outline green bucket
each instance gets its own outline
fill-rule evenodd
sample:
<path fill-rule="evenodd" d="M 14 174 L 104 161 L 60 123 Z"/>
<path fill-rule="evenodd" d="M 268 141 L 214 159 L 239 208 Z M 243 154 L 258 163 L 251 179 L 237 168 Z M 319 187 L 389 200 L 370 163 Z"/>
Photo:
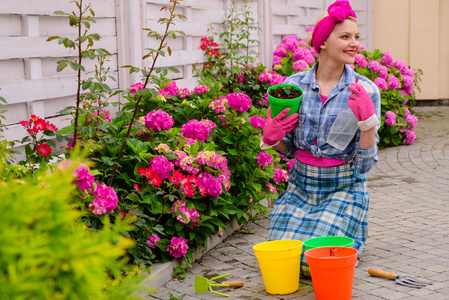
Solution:
<path fill-rule="evenodd" d="M 302 100 L 303 93 L 302 89 L 297 86 L 292 85 L 288 84 L 277 84 L 279 85 L 274 85 L 268 88 L 267 92 L 270 105 L 271 116 L 272 118 L 276 117 L 279 113 L 288 107 L 291 109 L 287 115 L 288 116 L 298 112 L 300 104 Z M 297 98 L 293 99 L 279 99 L 274 97 L 270 95 L 270 90 L 278 88 L 279 87 L 290 87 L 301 92 L 301 96 Z"/>
<path fill-rule="evenodd" d="M 339 236 L 326 236 L 322 237 L 318 237 L 309 239 L 304 242 L 304 251 L 320 247 L 327 247 L 336 246 L 353 248 L 354 241 L 352 238 Z"/>

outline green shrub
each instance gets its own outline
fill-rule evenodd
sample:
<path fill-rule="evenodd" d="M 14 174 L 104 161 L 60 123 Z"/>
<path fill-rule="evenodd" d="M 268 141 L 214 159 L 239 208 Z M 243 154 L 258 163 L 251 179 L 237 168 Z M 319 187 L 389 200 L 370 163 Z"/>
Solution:
<path fill-rule="evenodd" d="M 132 246 L 133 242 L 119 233 L 129 228 L 117 221 L 114 226 L 104 226 L 103 230 L 92 232 L 80 220 L 81 212 L 73 207 L 72 194 L 74 187 L 70 173 L 74 170 L 58 171 L 53 174 L 0 183 L 0 195 L 3 207 L 0 213 L 0 299 L 138 299 L 135 292 L 138 281 L 127 268 L 125 256 L 126 249 Z"/>

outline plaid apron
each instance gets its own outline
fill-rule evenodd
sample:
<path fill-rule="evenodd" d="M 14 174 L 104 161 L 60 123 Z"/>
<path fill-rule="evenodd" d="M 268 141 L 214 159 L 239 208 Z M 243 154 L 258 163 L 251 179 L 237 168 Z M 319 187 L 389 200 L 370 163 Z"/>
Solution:
<path fill-rule="evenodd" d="M 291 239 L 304 241 L 310 238 L 325 236 L 345 236 L 354 239 L 354 246 L 359 252 L 359 257 L 365 246 L 368 221 L 368 212 L 369 196 L 367 190 L 367 184 L 365 175 L 355 171 L 355 167 L 351 163 L 330 167 L 315 167 L 296 161 L 289 177 L 288 189 L 278 197 L 270 215 L 269 232 L 268 241 L 275 240 Z M 303 252 L 301 259 L 301 275 L 310 277 L 310 271 Z"/>

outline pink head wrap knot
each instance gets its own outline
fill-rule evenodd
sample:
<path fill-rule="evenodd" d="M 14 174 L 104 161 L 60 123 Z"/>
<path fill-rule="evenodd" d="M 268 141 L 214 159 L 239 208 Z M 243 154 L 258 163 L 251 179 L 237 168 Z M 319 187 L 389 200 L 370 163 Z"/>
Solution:
<path fill-rule="evenodd" d="M 312 33 L 312 45 L 316 52 L 319 53 L 320 47 L 326 40 L 332 31 L 336 23 L 344 21 L 347 17 L 351 16 L 356 18 L 356 14 L 352 9 L 348 0 L 338 0 L 328 7 L 327 11 L 329 15 L 318 22 L 315 26 Z"/>

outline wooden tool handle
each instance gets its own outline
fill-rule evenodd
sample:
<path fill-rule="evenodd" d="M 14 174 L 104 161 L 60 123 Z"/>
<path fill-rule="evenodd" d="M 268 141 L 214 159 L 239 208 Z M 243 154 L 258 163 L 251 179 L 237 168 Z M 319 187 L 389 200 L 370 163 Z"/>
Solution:
<path fill-rule="evenodd" d="M 372 276 L 385 278 L 393 280 L 397 279 L 396 278 L 396 274 L 392 272 L 389 272 L 374 268 L 369 268 L 368 271 L 368 273 Z"/>
<path fill-rule="evenodd" d="M 234 280 L 236 281 L 226 281 L 221 283 L 226 284 L 228 284 L 230 288 L 231 287 L 242 287 L 244 286 L 244 282 L 239 280 Z"/>

